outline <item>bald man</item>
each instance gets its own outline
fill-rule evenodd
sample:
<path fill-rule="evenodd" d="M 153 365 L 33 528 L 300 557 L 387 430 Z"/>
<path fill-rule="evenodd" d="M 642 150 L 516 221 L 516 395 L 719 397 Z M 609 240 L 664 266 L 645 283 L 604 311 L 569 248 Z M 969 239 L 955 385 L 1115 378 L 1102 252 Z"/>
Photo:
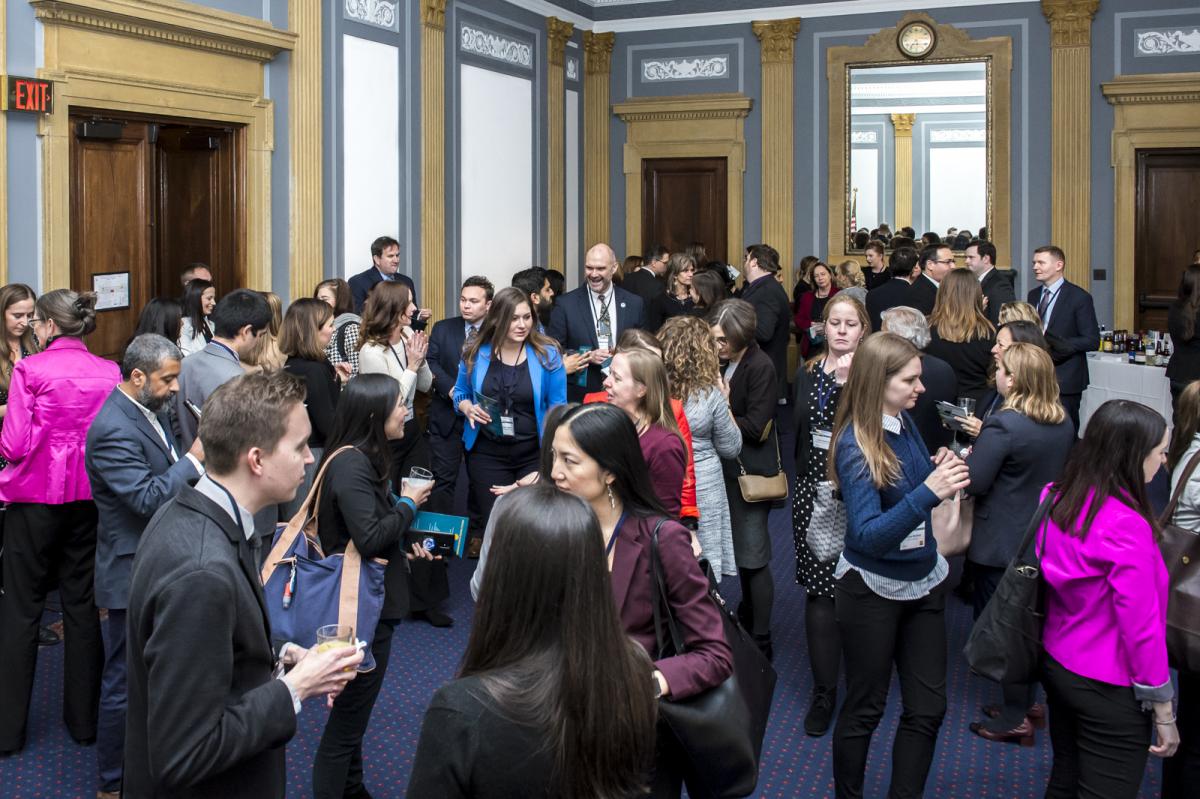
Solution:
<path fill-rule="evenodd" d="M 609 245 L 601 243 L 595 245 L 586 252 L 584 268 L 585 285 L 567 293 L 558 299 L 547 333 L 561 343 L 565 354 L 586 351 L 586 358 L 567 360 L 568 378 L 568 399 L 573 402 L 581 402 L 585 394 L 601 390 L 606 373 L 606 367 L 621 331 L 642 326 L 644 310 L 641 298 L 614 285 L 612 281 L 618 265 L 615 253 Z"/>

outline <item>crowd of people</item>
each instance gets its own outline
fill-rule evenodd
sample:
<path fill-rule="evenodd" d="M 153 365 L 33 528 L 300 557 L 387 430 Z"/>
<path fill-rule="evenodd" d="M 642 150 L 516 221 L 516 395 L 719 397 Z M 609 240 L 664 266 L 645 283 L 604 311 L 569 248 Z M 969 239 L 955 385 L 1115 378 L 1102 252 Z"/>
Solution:
<path fill-rule="evenodd" d="M 371 243 L 372 266 L 348 280 L 327 279 L 285 307 L 276 295 L 237 288 L 222 296 L 202 263 L 182 272 L 182 297 L 150 301 L 118 364 L 89 354 L 84 340 L 97 324 L 94 294 L 11 285 L 0 289 L 6 346 L 0 354 L 0 499 L 5 505 L 0 622 L 0 756 L 19 756 L 24 746 L 47 593 L 57 589 L 63 616 L 63 721 L 75 742 L 96 745 L 98 797 L 282 797 L 288 744 L 305 700 L 321 697 L 330 709 L 310 770 L 314 797 L 366 796 L 362 741 L 387 674 L 396 625 L 409 618 L 447 627 L 448 562 L 408 535 L 420 510 L 451 514 L 464 473 L 475 618 L 457 677 L 437 691 L 426 714 L 407 792 L 415 797 L 708 795 L 688 746 L 656 709 L 715 691 L 735 672 L 734 652 L 710 586 L 726 575 L 741 584 L 735 618 L 763 657 L 773 659 L 770 511 L 790 504 L 798 583 L 805 590 L 805 645 L 813 686 L 803 726 L 810 737 L 830 733 L 836 796 L 861 798 L 869 753 L 896 673 L 903 710 L 891 749 L 890 797 L 923 796 L 947 704 L 947 599 L 954 589 L 983 614 L 1041 506 L 1049 507 L 1036 540 L 1046 589 L 1041 683 L 1004 683 L 968 731 L 992 742 L 1030 746 L 1047 721 L 1054 757 L 1047 797 L 1137 797 L 1149 754 L 1165 759 L 1163 797 L 1189 796 L 1200 775 L 1200 676 L 1167 659 L 1167 571 L 1154 538 L 1163 523 L 1200 528 L 1200 474 L 1188 470 L 1200 447 L 1200 265 L 1187 267 L 1171 317 L 1174 433 L 1156 412 L 1128 400 L 1104 403 L 1080 431 L 1079 406 L 1099 332 L 1091 295 L 1064 278 L 1066 255 L 1053 245 L 1032 253 L 1035 288 L 1020 302 L 987 237 L 964 240 L 965 267 L 946 243 L 890 237 L 865 241 L 866 264 L 802 259 L 790 301 L 777 251 L 766 243 L 749 246 L 739 267 L 710 260 L 702 244 L 624 259 L 603 243 L 587 250 L 580 287 L 566 292 L 562 274 L 535 267 L 516 272 L 507 288 L 475 275 L 461 282 L 458 315 L 432 323 L 390 237 Z M 352 552 L 381 570 L 379 607 L 367 639 L 332 648 L 280 639 L 263 592 L 277 533 L 300 525 L 327 555 Z M 947 510 L 972 507 L 973 529 L 958 587 L 952 586 Z M 1153 486 L 1166 475 L 1179 490 L 1169 520 Z M 680 642 L 665 641 L 661 615 L 680 628 Z M 784 454 L 796 468 L 781 494 L 761 488 L 787 482 Z M 787 351 L 794 339 L 802 356 L 790 375 Z"/>

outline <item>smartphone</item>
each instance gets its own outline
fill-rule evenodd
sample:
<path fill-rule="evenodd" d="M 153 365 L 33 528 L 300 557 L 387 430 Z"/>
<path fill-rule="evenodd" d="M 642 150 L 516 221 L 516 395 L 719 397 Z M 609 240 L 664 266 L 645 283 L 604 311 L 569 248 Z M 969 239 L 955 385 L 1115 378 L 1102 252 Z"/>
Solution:
<path fill-rule="evenodd" d="M 197 420 L 200 420 L 202 414 L 201 409 L 190 400 L 185 400 L 185 406 L 192 414 Z"/>
<path fill-rule="evenodd" d="M 963 432 L 965 429 L 962 423 L 965 418 L 969 415 L 966 410 L 959 406 L 943 401 L 939 401 L 936 405 L 936 409 L 941 420 L 946 427 L 957 432 Z"/>

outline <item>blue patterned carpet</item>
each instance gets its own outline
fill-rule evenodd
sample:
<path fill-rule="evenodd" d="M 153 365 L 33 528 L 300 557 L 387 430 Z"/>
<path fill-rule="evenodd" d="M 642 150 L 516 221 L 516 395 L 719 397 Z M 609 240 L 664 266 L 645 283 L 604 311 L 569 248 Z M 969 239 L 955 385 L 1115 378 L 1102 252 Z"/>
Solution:
<path fill-rule="evenodd" d="M 422 623 L 406 623 L 397 629 L 389 671 L 365 741 L 366 784 L 376 798 L 403 797 L 425 707 L 435 689 L 453 676 L 467 639 L 472 609 L 467 585 L 474 562 L 454 563 L 451 570 L 452 598 L 449 610 L 457 622 L 453 629 L 439 630 Z M 811 685 L 804 645 L 803 591 L 793 583 L 794 559 L 789 510 L 773 512 L 774 570 L 777 587 L 774 629 L 776 664 L 780 677 L 765 745 L 763 768 L 756 796 L 823 799 L 833 796 L 829 735 L 816 740 L 803 734 L 802 722 Z M 1034 748 L 987 743 L 971 734 L 966 725 L 978 717 L 980 704 L 998 699 L 990 684 L 969 674 L 960 652 L 972 620 L 969 608 L 952 598 L 947 615 L 950 643 L 949 706 L 927 786 L 926 797 L 986 799 L 1021 799 L 1043 795 L 1052 757 L 1047 733 L 1040 731 Z M 95 796 L 95 757 L 93 749 L 74 745 L 61 723 L 62 646 L 41 650 L 26 749 L 18 757 L 0 760 L 0 798 L 63 799 Z M 326 713 L 319 702 L 309 702 L 300 715 L 298 734 L 288 747 L 289 797 L 310 796 L 309 768 Z M 894 684 L 886 715 L 877 733 L 865 785 L 867 797 L 884 797 L 888 785 L 890 744 L 899 716 L 898 686 Z M 1149 798 L 1159 795 L 1159 762 L 1151 756 L 1141 796 Z M 738 599 L 737 579 L 727 579 L 723 586 L 730 599 Z"/>

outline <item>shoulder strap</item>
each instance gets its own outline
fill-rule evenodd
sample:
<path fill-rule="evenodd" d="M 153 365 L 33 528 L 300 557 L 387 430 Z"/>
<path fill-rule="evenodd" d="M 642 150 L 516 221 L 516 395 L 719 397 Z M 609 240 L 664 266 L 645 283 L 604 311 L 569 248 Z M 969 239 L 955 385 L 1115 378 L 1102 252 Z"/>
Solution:
<path fill-rule="evenodd" d="M 261 569 L 261 581 L 265 585 L 271 574 L 298 536 L 303 532 L 312 540 L 316 542 L 317 522 L 317 512 L 325 473 L 329 465 L 336 456 L 355 447 L 347 445 L 340 448 L 328 455 L 315 476 L 307 497 L 272 547 Z"/>
<path fill-rule="evenodd" d="M 666 644 L 663 627 L 665 618 L 666 635 L 669 635 L 674 655 L 679 655 L 685 652 L 684 640 L 671 610 L 664 571 L 659 551 L 658 538 L 659 531 L 668 520 L 665 516 L 657 522 L 651 536 L 651 546 L 650 551 L 652 587 L 654 594 L 652 605 L 658 654 L 661 658 Z"/>
<path fill-rule="evenodd" d="M 1198 451 L 1188 462 L 1166 508 L 1160 518 L 1160 524 L 1166 526 L 1173 517 L 1183 493 L 1194 472 L 1200 464 L 1200 451 Z"/>
<path fill-rule="evenodd" d="M 346 344 L 347 333 L 350 322 L 345 322 L 337 329 L 336 342 L 336 346 L 339 357 L 343 361 L 349 360 Z"/>
<path fill-rule="evenodd" d="M 1057 495 L 1051 490 L 1042 501 L 1030 522 L 1028 526 L 1016 555 L 1015 562 L 1023 561 L 1039 530 L 1043 527 Z M 1043 553 L 1044 551 L 1044 538 L 1043 540 Z"/>

